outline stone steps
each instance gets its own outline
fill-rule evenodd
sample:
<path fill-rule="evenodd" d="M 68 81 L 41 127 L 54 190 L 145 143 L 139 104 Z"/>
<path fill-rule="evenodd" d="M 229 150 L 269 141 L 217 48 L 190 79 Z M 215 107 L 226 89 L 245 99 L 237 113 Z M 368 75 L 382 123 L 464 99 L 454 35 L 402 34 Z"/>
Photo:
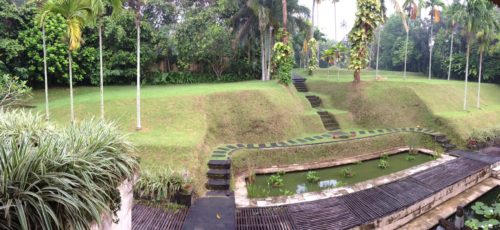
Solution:
<path fill-rule="evenodd" d="M 298 92 L 308 92 L 308 89 L 304 82 L 295 82 L 293 83 Z"/>
<path fill-rule="evenodd" d="M 306 97 L 310 103 L 313 108 L 318 107 L 321 105 L 321 99 L 317 96 L 313 95 L 310 95 L 306 96 Z"/>
<path fill-rule="evenodd" d="M 230 160 L 210 160 L 208 163 L 209 170 L 207 173 L 208 180 L 206 184 L 206 188 L 210 190 L 219 191 L 226 193 L 230 187 L 230 183 L 231 171 L 230 173 L 231 164 Z"/>
<path fill-rule="evenodd" d="M 318 115 L 319 115 L 326 130 L 336 130 L 340 128 L 339 124 L 338 123 L 333 115 L 326 111 L 317 111 Z"/>

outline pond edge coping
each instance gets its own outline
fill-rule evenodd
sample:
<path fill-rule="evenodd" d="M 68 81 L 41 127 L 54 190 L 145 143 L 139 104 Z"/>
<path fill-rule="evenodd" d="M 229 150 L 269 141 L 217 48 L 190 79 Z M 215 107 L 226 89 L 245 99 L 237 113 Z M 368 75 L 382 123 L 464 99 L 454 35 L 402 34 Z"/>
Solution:
<path fill-rule="evenodd" d="M 334 197 L 356 192 L 389 183 L 425 170 L 457 158 L 443 153 L 440 158 L 403 170 L 369 180 L 342 187 L 327 189 L 321 191 L 309 192 L 287 196 L 278 196 L 263 198 L 248 198 L 246 178 L 248 177 L 247 171 L 239 172 L 234 178 L 234 195 L 237 208 L 250 207 L 260 207 L 277 206 L 319 200 Z M 410 150 L 408 146 L 393 148 L 386 150 L 338 160 L 334 160 L 327 162 L 320 162 L 310 163 L 305 167 L 302 165 L 296 164 L 280 167 L 274 166 L 269 168 L 257 169 L 254 171 L 259 174 L 271 173 L 285 170 L 285 172 L 296 171 L 302 171 L 310 169 L 316 169 L 354 163 L 361 160 L 367 160 L 379 157 L 386 153 L 391 155 Z M 418 151 L 425 154 L 434 155 L 434 151 L 422 148 L 417 148 Z"/>

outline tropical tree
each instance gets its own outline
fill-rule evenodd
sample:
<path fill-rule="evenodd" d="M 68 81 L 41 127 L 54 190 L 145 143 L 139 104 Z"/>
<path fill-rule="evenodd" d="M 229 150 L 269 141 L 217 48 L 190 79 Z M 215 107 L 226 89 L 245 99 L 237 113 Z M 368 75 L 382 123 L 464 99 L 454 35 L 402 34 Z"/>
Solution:
<path fill-rule="evenodd" d="M 359 83 L 361 80 L 361 69 L 365 68 L 367 64 L 368 50 L 369 44 L 373 41 L 375 28 L 383 21 L 380 3 L 378 0 L 357 0 L 357 8 L 356 19 L 353 27 L 349 34 L 349 40 L 351 45 L 350 56 L 350 61 L 349 68 L 354 70 L 354 83 Z"/>
<path fill-rule="evenodd" d="M 340 80 L 339 76 L 340 68 L 339 63 L 344 57 L 347 50 L 347 47 L 341 42 L 337 42 L 335 45 L 324 51 L 323 56 L 322 54 L 322 59 L 328 63 L 333 65 L 337 64 L 338 68 L 337 69 L 337 80 Z"/>
<path fill-rule="evenodd" d="M 334 37 L 336 42 L 338 42 L 337 37 L 337 16 L 336 7 L 336 3 L 340 1 L 341 0 L 332 0 L 332 1 L 334 8 L 334 34 L 335 32 Z"/>
<path fill-rule="evenodd" d="M 94 15 L 93 15 L 97 22 L 99 42 L 99 62 L 100 62 L 99 66 L 100 98 L 100 109 L 101 119 L 104 119 L 104 86 L 103 59 L 102 34 L 103 20 L 105 12 L 105 8 L 107 4 L 111 5 L 113 9 L 113 16 L 114 16 L 121 11 L 123 2 L 125 0 L 92 0 L 92 7 Z"/>
<path fill-rule="evenodd" d="M 411 20 L 415 20 L 419 14 L 420 8 L 422 4 L 422 0 L 418 0 L 420 1 L 418 3 L 413 0 L 405 0 L 403 7 L 407 12 L 407 16 L 411 19 L 406 21 L 406 18 L 402 12 L 403 11 L 400 11 L 403 20 L 403 24 L 405 28 L 406 32 L 405 52 L 404 71 L 404 79 L 406 79 L 407 67 L 408 46 L 409 38 L 409 33 L 411 25 Z"/>
<path fill-rule="evenodd" d="M 429 48 L 429 75 L 428 73 L 429 80 L 431 79 L 432 61 L 432 52 L 434 43 L 433 36 L 433 29 L 434 23 L 439 23 L 440 19 L 440 11 L 436 8 L 439 6 L 443 7 L 445 6 L 442 0 L 429 0 L 424 3 L 424 7 L 429 8 L 430 8 L 430 13 L 429 13 L 431 18 L 430 22 L 431 26 L 430 27 Z"/>
<path fill-rule="evenodd" d="M 493 9 L 493 4 L 489 3 L 490 4 L 486 4 L 486 9 L 484 13 L 484 18 L 481 23 L 479 28 L 477 28 L 478 31 L 476 35 L 476 39 L 479 46 L 478 48 L 479 56 L 479 62 L 478 81 L 477 100 L 476 107 L 480 109 L 480 92 L 481 88 L 482 70 L 483 56 L 484 52 L 490 44 L 495 38 L 495 33 L 498 29 L 498 23 L 495 19 Z"/>
<path fill-rule="evenodd" d="M 453 51 L 454 35 L 454 31 L 456 26 L 456 22 L 454 18 L 453 19 L 453 14 L 460 10 L 461 6 L 461 4 L 459 0 L 454 0 L 450 7 L 448 8 L 447 13 L 448 18 L 447 16 L 448 25 L 450 29 L 451 38 L 450 39 L 450 51 L 449 55 L 448 74 L 447 79 L 450 80 L 451 72 L 451 68 Z"/>
<path fill-rule="evenodd" d="M 282 40 L 285 45 L 287 45 L 288 41 L 287 21 L 288 14 L 287 13 L 287 0 L 282 0 L 282 23 L 283 33 Z"/>
<path fill-rule="evenodd" d="M 69 74 L 70 96 L 70 107 L 71 121 L 73 124 L 75 120 L 74 109 L 73 86 L 72 61 L 72 52 L 80 48 L 83 42 L 82 31 L 83 27 L 89 23 L 91 15 L 93 14 L 92 9 L 92 3 L 88 0 L 50 0 L 44 4 L 40 20 L 42 26 L 49 15 L 53 14 L 56 15 L 61 15 L 66 21 L 67 30 L 66 33 L 66 39 L 68 46 L 67 53 L 68 51 Z"/>
<path fill-rule="evenodd" d="M 466 110 L 467 108 L 468 78 L 469 72 L 469 62 L 470 52 L 473 35 L 478 32 L 478 28 L 482 28 L 482 22 L 488 20 L 488 11 L 491 4 L 488 0 L 470 0 L 465 2 L 465 5 L 461 5 L 463 6 L 453 14 L 453 18 L 464 26 L 464 30 L 467 44 L 466 47 L 466 58 L 465 75 L 464 96 L 464 100 L 463 109 Z"/>

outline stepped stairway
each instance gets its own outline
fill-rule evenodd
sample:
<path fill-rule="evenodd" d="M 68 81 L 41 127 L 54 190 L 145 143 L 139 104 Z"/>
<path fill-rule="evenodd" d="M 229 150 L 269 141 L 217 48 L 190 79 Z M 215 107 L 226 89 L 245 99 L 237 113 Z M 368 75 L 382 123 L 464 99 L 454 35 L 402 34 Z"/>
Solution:
<path fill-rule="evenodd" d="M 340 127 L 334 116 L 330 113 L 326 111 L 317 111 L 318 115 L 319 115 L 326 130 L 333 131 L 331 130 L 336 130 L 340 129 Z"/>
<path fill-rule="evenodd" d="M 451 143 L 450 141 L 451 140 L 447 138 L 446 135 L 439 133 L 433 135 L 435 141 L 439 143 L 445 150 L 447 152 L 456 148 L 456 145 Z"/>
<path fill-rule="evenodd" d="M 230 160 L 210 160 L 208 163 L 209 170 L 207 173 L 208 181 L 206 185 L 206 189 L 212 190 L 206 195 L 212 195 L 216 196 L 221 195 L 228 195 L 230 187 L 230 176 L 231 178 L 230 172 L 231 164 Z"/>
<path fill-rule="evenodd" d="M 315 108 L 320 107 L 321 103 L 321 99 L 317 96 L 313 95 L 307 95 L 306 97 L 307 99 L 310 103 L 313 108 Z"/>
<path fill-rule="evenodd" d="M 306 79 L 299 76 L 294 76 L 292 79 L 294 85 L 298 92 L 308 92 L 308 89 L 305 83 Z"/>

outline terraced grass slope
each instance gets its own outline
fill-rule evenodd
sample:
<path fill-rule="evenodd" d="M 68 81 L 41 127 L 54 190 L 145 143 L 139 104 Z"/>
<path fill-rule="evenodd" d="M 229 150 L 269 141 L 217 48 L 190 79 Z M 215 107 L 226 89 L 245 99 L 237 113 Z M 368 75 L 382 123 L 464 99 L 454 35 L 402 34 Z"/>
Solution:
<path fill-rule="evenodd" d="M 142 90 L 142 115 L 143 131 L 135 132 L 136 113 L 135 86 L 114 86 L 105 88 L 106 119 L 116 122 L 124 131 L 129 133 L 130 139 L 137 147 L 143 169 L 160 170 L 167 168 L 178 170 L 188 170 L 195 179 L 195 188 L 203 188 L 210 150 L 223 143 L 252 142 L 256 143 L 282 140 L 314 133 L 324 132 L 321 122 L 305 98 L 296 94 L 293 89 L 284 87 L 272 82 L 252 81 L 248 82 L 221 84 L 208 84 L 177 86 L 145 86 Z M 75 91 L 75 107 L 77 119 L 99 117 L 99 89 L 91 87 L 77 87 Z M 69 90 L 64 88 L 49 89 L 51 118 L 59 124 L 64 125 L 69 124 Z M 36 111 L 44 112 L 43 91 L 35 91 L 32 102 L 37 106 Z"/>
<path fill-rule="evenodd" d="M 364 71 L 362 77 L 363 82 L 356 88 L 352 83 L 352 71 L 341 70 L 339 80 L 334 69 L 330 71 L 322 69 L 316 72 L 314 76 L 308 78 L 308 87 L 311 92 L 321 97 L 324 106 L 336 116 L 342 128 L 366 128 L 419 126 L 431 128 L 445 132 L 462 141 L 474 130 L 500 124 L 500 86 L 492 84 L 481 84 L 481 109 L 476 108 L 477 83 L 469 82 L 468 99 L 469 110 L 463 111 L 464 81 L 451 81 L 434 79 L 428 80 L 426 76 L 416 73 L 408 73 L 408 78 L 404 80 L 401 72 L 380 71 L 379 75 L 385 79 L 378 81 L 374 79 L 375 71 Z M 297 71 L 305 76 L 303 69 Z"/>

